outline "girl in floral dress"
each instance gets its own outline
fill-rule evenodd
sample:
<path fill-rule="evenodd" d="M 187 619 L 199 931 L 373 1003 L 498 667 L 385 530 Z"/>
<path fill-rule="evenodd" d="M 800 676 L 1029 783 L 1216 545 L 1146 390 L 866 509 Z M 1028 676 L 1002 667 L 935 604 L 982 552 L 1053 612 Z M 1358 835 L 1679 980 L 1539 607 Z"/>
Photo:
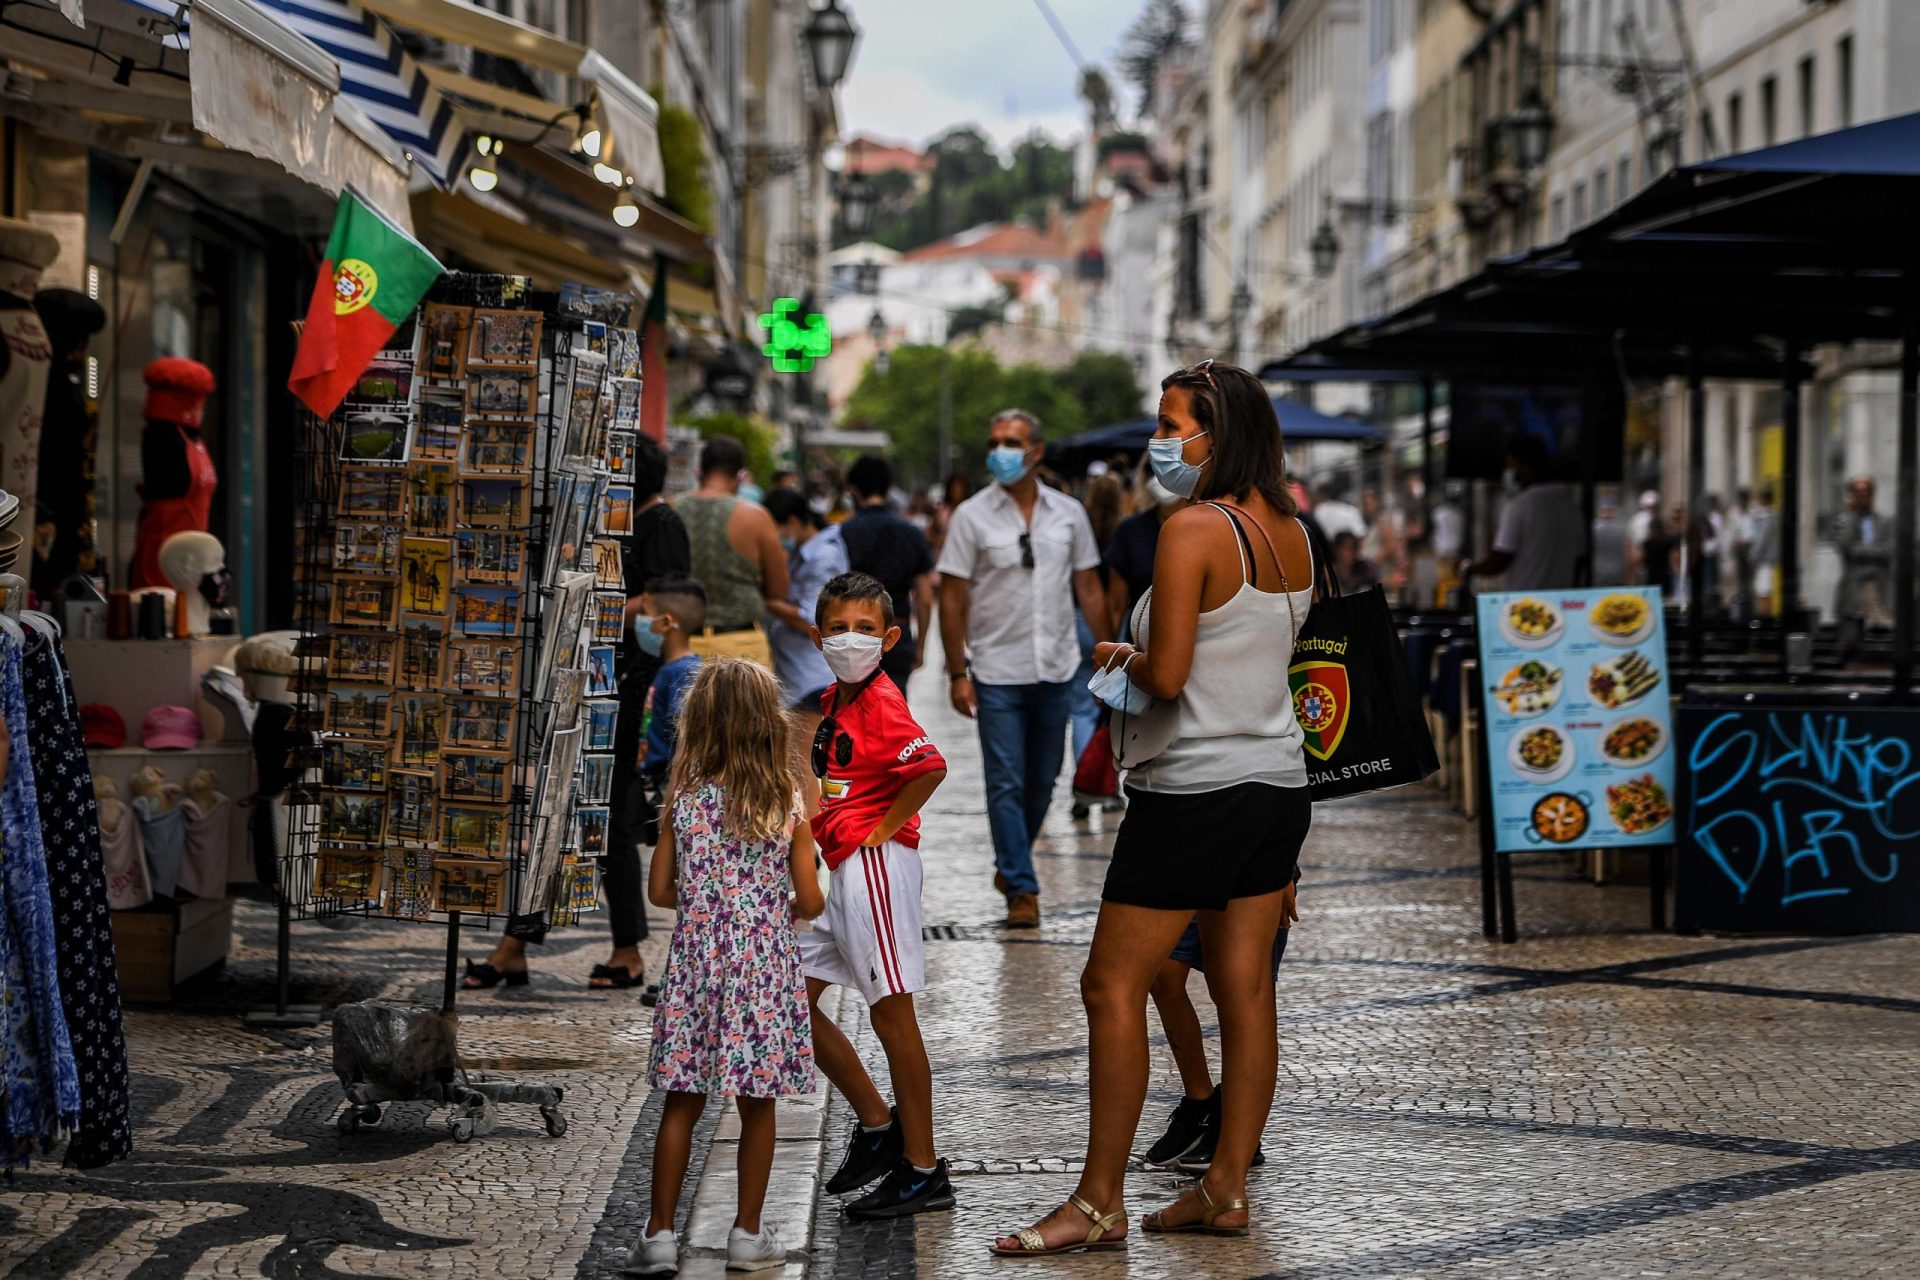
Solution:
<path fill-rule="evenodd" d="M 649 886 L 653 905 L 678 910 L 653 1023 L 650 1082 L 667 1093 L 653 1159 L 652 1217 L 625 1270 L 635 1275 L 668 1275 L 678 1268 L 674 1215 L 689 1161 L 692 1131 L 710 1093 L 734 1096 L 741 1121 L 737 1213 L 728 1248 L 728 1269 L 753 1270 L 785 1264 L 787 1251 L 775 1228 L 759 1220 L 774 1152 L 776 1098 L 812 1092 L 814 1063 L 806 991 L 795 939 L 795 917 L 812 919 L 825 909 L 815 869 L 815 848 L 790 766 L 787 722 L 778 685 L 765 669 L 743 660 L 711 657 L 703 663 L 684 704 Z"/>

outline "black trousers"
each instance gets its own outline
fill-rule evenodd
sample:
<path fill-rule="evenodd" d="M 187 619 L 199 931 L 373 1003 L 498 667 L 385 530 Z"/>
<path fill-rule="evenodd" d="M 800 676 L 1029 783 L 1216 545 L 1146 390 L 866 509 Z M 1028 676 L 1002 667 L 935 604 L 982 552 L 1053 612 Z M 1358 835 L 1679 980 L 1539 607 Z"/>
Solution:
<path fill-rule="evenodd" d="M 622 681 L 614 747 L 615 764 L 609 799 L 610 812 L 606 851 L 601 860 L 602 878 L 608 920 L 615 950 L 636 945 L 648 936 L 645 897 L 645 872 L 638 844 L 644 796 L 636 766 L 644 723 L 646 696 L 658 663 L 647 663 Z M 548 930 L 544 911 L 510 918 L 505 935 L 536 945 L 544 942 Z"/>

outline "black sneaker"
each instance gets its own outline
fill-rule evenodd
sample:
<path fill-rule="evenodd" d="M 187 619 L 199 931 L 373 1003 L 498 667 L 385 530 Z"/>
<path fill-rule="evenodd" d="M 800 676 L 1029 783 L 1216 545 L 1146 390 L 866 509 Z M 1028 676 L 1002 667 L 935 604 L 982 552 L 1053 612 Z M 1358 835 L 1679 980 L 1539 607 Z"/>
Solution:
<path fill-rule="evenodd" d="M 839 1195 L 864 1187 L 890 1170 L 901 1157 L 903 1140 L 896 1108 L 893 1108 L 889 1126 L 876 1131 L 865 1130 L 856 1120 L 849 1138 L 847 1149 L 839 1168 L 826 1184 L 828 1194 Z"/>
<path fill-rule="evenodd" d="M 1216 1150 L 1219 1133 L 1217 1113 L 1205 1126 L 1199 1139 L 1191 1148 L 1172 1162 L 1172 1167 L 1187 1173 L 1204 1174 L 1209 1170 Z M 1265 1164 L 1263 1147 L 1256 1144 L 1256 1150 L 1250 1163 L 1254 1168 Z"/>
<path fill-rule="evenodd" d="M 932 1173 L 921 1173 L 902 1157 L 876 1190 L 846 1206 L 847 1216 L 858 1219 L 879 1219 L 894 1218 L 954 1208 L 955 1200 L 945 1160 L 938 1160 Z"/>
<path fill-rule="evenodd" d="M 1143 1162 L 1152 1167 L 1168 1167 L 1195 1147 L 1210 1130 L 1212 1120 L 1218 1115 L 1218 1090 L 1208 1099 L 1183 1098 L 1173 1111 L 1167 1130 L 1146 1153 Z"/>

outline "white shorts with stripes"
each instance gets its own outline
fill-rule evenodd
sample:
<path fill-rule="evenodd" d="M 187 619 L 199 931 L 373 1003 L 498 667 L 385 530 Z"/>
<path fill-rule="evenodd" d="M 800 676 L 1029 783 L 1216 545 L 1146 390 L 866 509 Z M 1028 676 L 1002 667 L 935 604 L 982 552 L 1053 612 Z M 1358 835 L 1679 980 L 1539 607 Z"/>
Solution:
<path fill-rule="evenodd" d="M 825 913 L 797 935 L 804 976 L 858 990 L 870 1005 L 890 995 L 918 993 L 925 986 L 921 904 L 922 866 L 919 851 L 891 841 L 879 848 L 861 848 L 832 872 Z"/>

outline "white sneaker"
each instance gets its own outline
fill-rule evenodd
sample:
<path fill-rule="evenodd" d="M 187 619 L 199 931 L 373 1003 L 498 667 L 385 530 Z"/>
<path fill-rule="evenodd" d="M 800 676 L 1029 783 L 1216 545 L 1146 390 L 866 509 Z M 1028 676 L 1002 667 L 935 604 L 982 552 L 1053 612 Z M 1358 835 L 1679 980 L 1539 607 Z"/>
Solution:
<path fill-rule="evenodd" d="M 778 1228 L 771 1224 L 763 1222 L 762 1229 L 757 1235 L 736 1227 L 729 1232 L 727 1270 L 750 1272 L 782 1266 L 787 1262 L 786 1244 L 781 1240 Z"/>
<path fill-rule="evenodd" d="M 623 1274 L 635 1276 L 671 1276 L 678 1272 L 678 1252 L 676 1236 L 670 1228 L 650 1237 L 643 1232 L 640 1242 L 631 1252 L 622 1270 Z"/>

